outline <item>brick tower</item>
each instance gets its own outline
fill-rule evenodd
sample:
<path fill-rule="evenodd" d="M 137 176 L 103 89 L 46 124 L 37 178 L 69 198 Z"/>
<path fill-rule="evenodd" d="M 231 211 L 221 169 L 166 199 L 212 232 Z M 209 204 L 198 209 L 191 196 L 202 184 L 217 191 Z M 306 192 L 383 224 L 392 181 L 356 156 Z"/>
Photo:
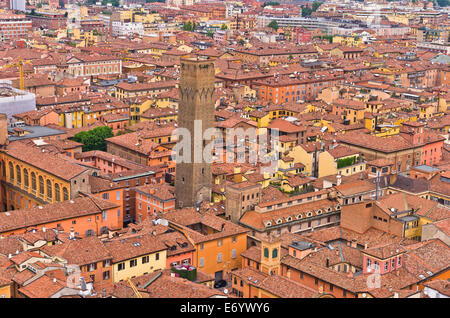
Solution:
<path fill-rule="evenodd" d="M 214 127 L 215 95 L 215 72 L 214 63 L 212 59 L 181 58 L 180 83 L 179 92 L 180 100 L 178 110 L 178 127 L 187 129 L 190 133 L 191 139 L 190 145 L 191 157 L 191 162 L 177 162 L 176 169 L 175 187 L 176 203 L 177 208 L 188 207 L 192 207 L 204 200 L 210 201 L 211 195 L 211 186 L 212 176 L 210 163 L 206 163 L 203 159 L 199 162 L 195 162 L 195 153 L 201 153 L 208 142 L 203 142 L 203 133 L 206 129 Z M 201 130 L 194 131 L 195 120 L 201 121 Z"/>

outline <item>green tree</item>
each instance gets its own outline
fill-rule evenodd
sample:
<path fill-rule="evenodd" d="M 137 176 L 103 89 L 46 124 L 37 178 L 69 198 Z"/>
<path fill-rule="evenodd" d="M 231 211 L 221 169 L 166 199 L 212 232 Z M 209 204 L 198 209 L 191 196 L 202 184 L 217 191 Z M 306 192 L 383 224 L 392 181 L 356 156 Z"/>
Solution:
<path fill-rule="evenodd" d="M 83 144 L 82 150 L 85 151 L 97 150 L 106 151 L 106 143 L 105 139 L 109 138 L 114 136 L 111 128 L 106 126 L 101 126 L 90 130 L 81 132 L 74 135 L 73 140 L 79 142 Z"/>
<path fill-rule="evenodd" d="M 308 6 L 302 6 L 302 17 L 304 17 L 311 16 L 312 12 L 313 12 L 311 8 Z"/>
<path fill-rule="evenodd" d="M 225 30 L 228 29 L 227 25 L 226 24 L 222 24 L 221 26 L 221 30 Z"/>
<path fill-rule="evenodd" d="M 242 44 L 242 47 L 245 43 L 244 39 L 239 39 L 239 41 L 238 41 L 241 46 Z"/>
<path fill-rule="evenodd" d="M 186 22 L 188 23 L 184 23 L 183 28 L 183 30 L 190 31 L 192 31 L 192 25 L 191 21 Z"/>
<path fill-rule="evenodd" d="M 273 28 L 275 31 L 278 30 L 279 27 L 277 22 L 276 20 L 272 20 L 268 25 L 268 27 Z"/>
<path fill-rule="evenodd" d="M 324 3 L 319 1 L 314 1 L 316 2 L 313 2 L 312 7 L 312 12 L 316 12 L 319 7 Z"/>
<path fill-rule="evenodd" d="M 211 30 L 208 30 L 206 34 L 207 36 L 213 38 L 214 34 Z"/>
<path fill-rule="evenodd" d="M 262 6 L 262 7 L 269 6 L 277 6 L 281 4 L 279 2 L 269 1 L 270 2 L 265 2 Z"/>

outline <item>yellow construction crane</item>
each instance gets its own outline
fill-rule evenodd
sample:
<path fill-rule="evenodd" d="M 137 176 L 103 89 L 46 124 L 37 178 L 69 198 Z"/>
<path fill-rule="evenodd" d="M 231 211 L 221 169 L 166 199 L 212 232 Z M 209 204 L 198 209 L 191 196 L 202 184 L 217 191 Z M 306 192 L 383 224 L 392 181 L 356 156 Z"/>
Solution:
<path fill-rule="evenodd" d="M 14 67 L 18 67 L 19 69 L 20 80 L 19 85 L 20 90 L 24 90 L 24 73 L 23 68 L 24 70 L 24 64 L 30 63 L 30 61 L 25 61 L 21 59 L 16 63 L 13 63 L 5 65 L 5 68 Z"/>
<path fill-rule="evenodd" d="M 137 298 L 143 298 L 139 291 L 137 289 L 133 282 L 132 282 L 130 278 L 127 278 L 127 281 L 131 287 Z"/>

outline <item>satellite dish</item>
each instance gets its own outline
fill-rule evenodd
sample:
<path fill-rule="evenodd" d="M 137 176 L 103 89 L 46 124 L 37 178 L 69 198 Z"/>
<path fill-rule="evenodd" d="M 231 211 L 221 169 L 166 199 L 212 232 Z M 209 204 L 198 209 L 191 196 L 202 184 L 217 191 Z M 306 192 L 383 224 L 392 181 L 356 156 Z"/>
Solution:
<path fill-rule="evenodd" d="M 222 291 L 226 294 L 229 292 L 227 291 L 229 290 L 225 289 Z"/>

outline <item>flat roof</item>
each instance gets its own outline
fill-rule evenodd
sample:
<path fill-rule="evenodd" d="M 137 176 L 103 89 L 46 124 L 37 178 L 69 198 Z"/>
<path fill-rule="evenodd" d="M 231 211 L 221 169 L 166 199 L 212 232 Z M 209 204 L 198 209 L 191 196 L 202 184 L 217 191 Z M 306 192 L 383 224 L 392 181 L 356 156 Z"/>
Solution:
<path fill-rule="evenodd" d="M 426 165 L 420 165 L 418 166 L 414 166 L 413 169 L 418 170 L 420 170 L 426 172 L 432 172 L 440 170 L 437 168 Z"/>
<path fill-rule="evenodd" d="M 8 138 L 10 141 L 23 140 L 43 137 L 57 135 L 66 133 L 65 131 L 53 129 L 51 128 L 40 126 L 30 126 L 24 125 L 26 126 L 14 127 L 8 127 L 8 133 L 10 133 L 14 134 L 14 129 L 17 128 L 23 129 L 24 131 L 29 132 L 21 136 L 13 135 L 9 135 Z"/>

